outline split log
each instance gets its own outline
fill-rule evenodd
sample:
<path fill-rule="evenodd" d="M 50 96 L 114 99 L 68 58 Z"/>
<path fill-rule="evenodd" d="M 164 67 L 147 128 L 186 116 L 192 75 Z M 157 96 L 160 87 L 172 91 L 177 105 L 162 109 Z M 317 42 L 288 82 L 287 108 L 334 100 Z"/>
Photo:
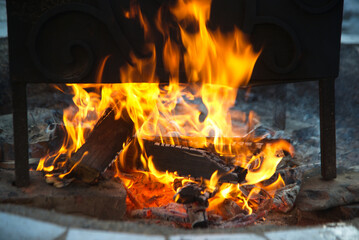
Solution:
<path fill-rule="evenodd" d="M 223 137 L 222 140 L 224 144 L 223 149 L 232 148 L 237 148 L 244 147 L 248 149 L 255 150 L 260 150 L 265 144 L 269 144 L 277 141 L 280 139 L 269 138 L 260 138 L 256 136 L 255 142 L 249 135 L 244 137 Z M 198 143 L 204 141 L 203 137 L 160 137 L 155 137 L 150 141 L 157 142 L 161 142 L 172 145 L 188 147 L 193 148 L 198 148 Z M 215 153 L 214 145 L 215 139 L 214 137 L 206 137 L 206 142 L 208 146 L 205 150 Z M 288 139 L 281 139 L 289 142 L 291 141 Z M 231 143 L 231 146 L 225 144 L 227 143 Z"/>
<path fill-rule="evenodd" d="M 247 214 L 246 210 L 244 210 L 234 201 L 230 199 L 224 199 L 224 201 L 218 205 L 217 209 L 211 211 L 211 214 L 221 215 L 223 218 L 225 220 L 233 218 L 236 216 L 240 214 Z"/>
<path fill-rule="evenodd" d="M 86 183 L 90 183 L 94 181 L 99 177 L 101 173 L 107 169 L 122 148 L 127 139 L 133 134 L 133 123 L 125 109 L 122 110 L 121 117 L 118 119 L 115 118 L 115 113 L 113 109 L 106 111 L 106 112 L 97 123 L 84 144 L 70 159 L 70 166 L 74 168 L 71 174 L 72 175 Z"/>
<path fill-rule="evenodd" d="M 216 155 L 203 149 L 199 149 L 175 145 L 165 144 L 148 140 L 143 140 L 143 145 L 147 156 L 153 156 L 152 161 L 156 169 L 163 172 L 167 171 L 172 172 L 176 172 L 181 176 L 189 176 L 196 178 L 202 178 L 209 179 L 215 171 L 218 171 L 218 175 L 221 176 L 220 180 L 226 182 L 240 182 L 244 181 L 247 171 L 241 168 L 227 165 L 223 160 Z M 124 158 L 129 161 L 130 168 L 139 168 L 141 163 L 139 152 L 140 147 L 137 139 L 131 140 L 131 142 L 127 150 L 124 154 Z M 124 169 L 124 171 L 128 171 L 131 169 Z"/>

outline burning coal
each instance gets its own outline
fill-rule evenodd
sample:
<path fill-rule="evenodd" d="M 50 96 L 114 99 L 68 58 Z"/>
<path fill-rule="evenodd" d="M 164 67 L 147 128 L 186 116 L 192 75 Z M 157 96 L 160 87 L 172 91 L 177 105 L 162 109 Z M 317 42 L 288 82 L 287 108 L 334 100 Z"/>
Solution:
<path fill-rule="evenodd" d="M 157 53 L 151 38 L 151 27 L 136 4 L 131 4 L 131 8 L 123 14 L 128 18 L 137 19 L 142 25 L 147 43 L 145 47 L 151 53 L 149 58 L 139 58 L 132 54 L 132 63 L 120 69 L 122 83 L 95 85 L 76 84 L 68 85 L 74 94 L 72 106 L 64 110 L 63 120 L 66 131 L 66 137 L 61 148 L 55 153 L 50 154 L 42 159 L 37 170 L 47 172 L 48 179 L 61 169 L 67 168 L 66 173 L 55 175 L 66 180 L 92 152 L 80 150 L 87 141 L 90 133 L 104 122 L 99 118 L 110 115 L 106 112 L 110 108 L 115 122 L 124 119 L 133 125 L 133 131 L 123 139 L 113 166 L 116 170 L 115 178 L 122 181 L 128 192 L 128 210 L 133 210 L 154 207 L 163 207 L 173 202 L 185 204 L 188 213 L 200 227 L 206 219 L 206 211 L 213 215 L 219 215 L 226 219 L 237 216 L 227 213 L 226 207 L 230 206 L 238 214 L 245 217 L 252 215 L 262 206 L 264 201 L 272 199 L 276 190 L 285 185 L 280 173 L 277 179 L 272 179 L 278 165 L 284 155 L 283 151 L 293 154 L 293 147 L 285 140 L 263 142 L 263 136 L 256 136 L 252 133 L 259 118 L 252 112 L 248 116 L 244 113 L 240 114 L 241 124 L 234 127 L 230 110 L 235 102 L 238 87 L 247 86 L 259 53 L 255 52 L 244 34 L 238 29 L 225 34 L 217 30 L 208 30 L 207 25 L 210 16 L 211 0 L 178 0 L 177 4 L 160 8 L 156 18 L 157 31 L 161 32 L 164 44 L 162 53 L 165 67 L 169 75 L 169 85 L 161 85 L 156 72 L 156 59 Z M 213 169 L 209 177 L 188 175 L 175 169 L 182 164 L 181 159 L 192 157 L 192 162 L 200 165 L 204 160 L 209 161 Z M 170 27 L 164 17 L 164 13 L 169 13 L 175 21 L 179 35 L 175 40 L 170 33 Z M 188 84 L 180 84 L 181 64 L 184 68 Z M 173 165 L 173 169 L 164 169 L 158 165 L 167 161 Z M 101 80 L 103 68 L 111 55 L 103 60 L 98 78 Z M 161 151 L 169 152 L 168 158 L 179 157 L 176 161 L 166 160 L 166 156 L 161 155 Z M 201 221 L 193 215 L 193 211 L 200 212 Z M 81 155 L 73 164 L 73 155 Z M 154 146 L 160 146 L 157 151 L 153 151 Z"/>

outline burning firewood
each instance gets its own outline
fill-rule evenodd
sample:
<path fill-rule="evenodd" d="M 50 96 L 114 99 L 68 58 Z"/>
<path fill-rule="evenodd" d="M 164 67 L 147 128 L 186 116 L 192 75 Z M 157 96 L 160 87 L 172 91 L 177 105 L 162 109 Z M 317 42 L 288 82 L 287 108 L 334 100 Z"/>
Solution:
<path fill-rule="evenodd" d="M 201 178 L 210 179 L 211 175 L 216 171 L 221 175 L 220 181 L 229 182 L 242 182 L 245 178 L 247 172 L 243 168 L 232 166 L 227 164 L 219 157 L 215 154 L 207 151 L 203 149 L 199 149 L 183 146 L 174 145 L 161 143 L 148 140 L 142 140 L 143 142 L 145 153 L 149 156 L 153 156 L 152 161 L 157 170 L 162 171 L 176 172 L 181 176 L 189 176 L 196 178 Z M 128 148 L 124 154 L 124 159 L 132 159 L 132 162 L 137 163 L 135 167 L 139 167 L 141 162 L 139 152 L 140 147 L 137 140 L 132 140 Z"/>
<path fill-rule="evenodd" d="M 299 193 L 302 181 L 303 173 L 303 168 L 301 167 L 297 167 L 293 168 L 289 168 L 283 169 L 278 170 L 276 175 L 280 174 L 286 184 L 287 185 L 277 190 L 273 199 L 273 209 L 277 211 L 286 213 L 293 209 L 297 196 Z"/>
<path fill-rule="evenodd" d="M 99 177 L 101 173 L 107 169 L 114 159 L 119 151 L 123 148 L 123 145 L 126 141 L 133 133 L 133 123 L 128 115 L 127 111 L 123 108 L 120 119 L 115 119 L 115 111 L 112 109 L 106 112 L 98 122 L 84 144 L 70 159 L 70 164 L 72 167 L 76 165 L 72 172 L 72 175 L 86 183 L 90 183 L 94 181 Z"/>
<path fill-rule="evenodd" d="M 224 219 L 230 219 L 240 214 L 247 214 L 236 202 L 230 199 L 224 199 L 224 201 L 220 204 L 218 206 L 218 214 L 220 214 L 223 218 Z"/>
<path fill-rule="evenodd" d="M 213 196 L 213 193 L 206 191 L 200 185 L 193 183 L 187 183 L 186 185 L 180 188 L 177 192 L 174 197 L 175 201 L 178 203 L 184 204 L 190 222 L 193 228 L 204 228 L 208 227 L 208 218 L 206 210 L 209 204 L 208 199 Z"/>

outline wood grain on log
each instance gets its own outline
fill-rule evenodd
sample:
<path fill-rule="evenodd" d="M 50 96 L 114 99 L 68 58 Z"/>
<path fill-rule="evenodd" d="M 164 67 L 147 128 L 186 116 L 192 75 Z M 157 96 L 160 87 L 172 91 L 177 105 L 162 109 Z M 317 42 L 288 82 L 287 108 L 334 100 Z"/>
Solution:
<path fill-rule="evenodd" d="M 156 169 L 163 172 L 167 171 L 172 172 L 176 172 L 181 176 L 187 176 L 189 175 L 196 178 L 204 178 L 209 179 L 215 171 L 218 171 L 218 175 L 221 176 L 221 181 L 234 182 L 239 182 L 243 181 L 246 175 L 246 171 L 229 172 L 235 167 L 226 165 L 224 161 L 215 154 L 209 152 L 203 149 L 198 149 L 182 146 L 166 144 L 147 140 L 143 140 L 143 143 L 147 156 L 153 156 L 152 161 Z M 138 150 L 140 147 L 137 140 L 132 140 L 124 156 L 125 159 L 132 163 L 132 167 L 138 168 L 141 164 L 139 152 Z M 126 172 L 131 169 L 125 169 Z M 128 166 L 131 165 L 129 162 Z"/>
<path fill-rule="evenodd" d="M 79 179 L 87 183 L 90 183 L 97 179 L 100 174 L 101 173 L 106 170 L 116 156 L 122 149 L 125 142 L 133 133 L 133 123 L 128 115 L 127 111 L 123 109 L 120 118 L 116 120 L 114 110 L 108 110 L 98 122 L 84 144 L 70 159 L 70 165 L 73 166 L 77 164 L 72 173 Z"/>

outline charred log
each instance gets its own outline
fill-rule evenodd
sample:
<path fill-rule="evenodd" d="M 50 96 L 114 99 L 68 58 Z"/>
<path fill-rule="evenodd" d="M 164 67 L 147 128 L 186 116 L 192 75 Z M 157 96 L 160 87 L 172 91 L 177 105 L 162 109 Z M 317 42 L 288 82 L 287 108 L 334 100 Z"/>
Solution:
<path fill-rule="evenodd" d="M 213 194 L 204 190 L 200 185 L 193 183 L 188 183 L 179 189 L 175 195 L 174 198 L 176 202 L 184 204 L 186 211 L 188 215 L 189 221 L 191 224 L 192 228 L 208 228 L 208 218 L 206 210 L 209 204 L 208 200 Z"/>
<path fill-rule="evenodd" d="M 167 144 L 148 140 L 142 140 L 144 149 L 147 156 L 153 156 L 152 161 L 157 170 L 162 171 L 176 172 L 182 176 L 186 176 L 190 175 L 192 177 L 209 179 L 215 171 L 218 171 L 218 175 L 221 176 L 220 180 L 224 182 L 243 182 L 247 173 L 246 169 L 228 165 L 219 157 L 215 154 L 203 149 L 199 149 L 183 146 Z M 129 168 L 137 168 L 141 167 L 140 152 L 140 145 L 137 139 L 131 141 L 123 158 L 133 163 L 126 164 L 128 168 L 122 170 L 126 171 L 132 170 Z"/>
<path fill-rule="evenodd" d="M 221 147 L 224 151 L 231 149 L 236 149 L 240 150 L 241 148 L 245 148 L 250 150 L 254 152 L 260 150 L 267 144 L 275 142 L 279 140 L 278 138 L 274 138 L 272 135 L 263 133 L 262 137 L 255 135 L 247 135 L 243 137 L 224 137 L 220 139 L 224 142 Z M 162 142 L 169 145 L 181 146 L 185 147 L 194 148 L 198 148 L 198 142 L 203 142 L 203 137 L 183 137 L 185 138 L 179 137 L 155 137 L 151 140 L 154 142 Z M 205 140 L 207 144 L 206 150 L 212 153 L 216 153 L 215 147 L 214 145 L 215 141 L 215 137 L 206 137 Z M 279 138 L 281 139 L 290 142 L 290 139 L 285 139 Z M 230 145 L 225 144 L 230 142 Z"/>
<path fill-rule="evenodd" d="M 72 175 L 81 180 L 87 183 L 90 183 L 96 180 L 100 175 L 112 162 L 118 153 L 123 147 L 123 145 L 126 141 L 133 133 L 133 124 L 126 110 L 122 110 L 121 117 L 116 119 L 114 110 L 112 109 L 106 112 L 97 123 L 96 125 L 84 144 L 70 159 L 70 166 L 73 167 Z"/>

